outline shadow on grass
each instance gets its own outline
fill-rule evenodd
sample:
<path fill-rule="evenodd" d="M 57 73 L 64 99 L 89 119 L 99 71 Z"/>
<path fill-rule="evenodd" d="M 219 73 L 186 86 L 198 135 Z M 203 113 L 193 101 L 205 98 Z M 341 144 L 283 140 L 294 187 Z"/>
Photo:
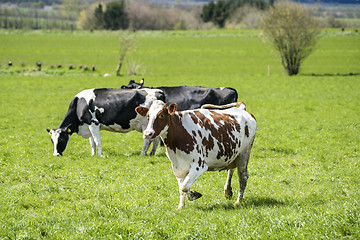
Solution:
<path fill-rule="evenodd" d="M 351 73 L 334 73 L 336 74 L 330 73 L 322 73 L 324 74 L 310 73 L 302 74 L 300 75 L 307 76 L 316 76 L 320 77 L 327 76 L 356 76 L 360 75 L 360 73 L 355 73 L 349 72 Z"/>
<path fill-rule="evenodd" d="M 235 206 L 233 203 L 225 200 L 224 201 L 223 203 L 218 203 L 208 206 L 198 206 L 199 209 L 204 211 L 223 210 L 235 210 L 241 208 L 271 207 L 275 207 L 287 205 L 287 203 L 282 201 L 277 200 L 273 198 L 267 197 L 250 197 L 248 198 L 244 198 L 244 199 L 240 204 Z M 234 200 L 235 202 L 235 197 Z"/>

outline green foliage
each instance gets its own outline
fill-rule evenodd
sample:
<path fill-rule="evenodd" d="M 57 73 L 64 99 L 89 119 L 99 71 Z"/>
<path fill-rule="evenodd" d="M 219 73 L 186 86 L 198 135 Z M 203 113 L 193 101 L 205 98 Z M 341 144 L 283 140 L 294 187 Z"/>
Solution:
<path fill-rule="evenodd" d="M 114 30 L 123 29 L 127 29 L 129 23 L 127 14 L 125 10 L 125 2 L 122 0 L 118 1 L 112 2 L 107 3 L 106 8 L 104 15 L 105 28 L 107 29 Z"/>
<path fill-rule="evenodd" d="M 298 3 L 286 1 L 282 1 L 275 3 L 263 17 L 260 23 L 260 26 L 264 33 L 279 53 L 283 65 L 289 75 L 295 75 L 299 73 L 301 65 L 305 58 L 309 56 L 317 42 L 317 37 L 319 33 L 317 21 L 310 14 L 304 5 Z"/>
<path fill-rule="evenodd" d="M 225 20 L 226 20 L 229 14 L 228 3 L 224 0 L 219 0 L 215 4 L 213 0 L 212 0 L 208 3 L 210 4 L 205 4 L 202 9 L 201 17 L 204 22 L 208 22 L 210 21 L 221 28 L 223 28 L 225 24 Z"/>
<path fill-rule="evenodd" d="M 95 25 L 95 29 L 103 29 L 105 26 L 105 21 L 103 8 L 102 4 L 99 3 L 97 7 L 96 7 L 94 11 Z"/>
<path fill-rule="evenodd" d="M 258 31 L 175 31 L 135 32 L 141 44 L 136 53 L 148 70 L 144 76 L 146 86 L 202 85 L 212 87 L 230 86 L 237 89 L 240 101 L 246 102 L 248 111 L 256 115 L 258 130 L 249 164 L 249 179 L 243 203 L 236 207 L 222 195 L 227 172 L 209 172 L 202 175 L 193 186 L 193 190 L 200 192 L 205 196 L 193 202 L 187 202 L 185 210 L 177 211 L 178 185 L 162 146 L 153 157 L 140 157 L 142 138 L 140 133 L 119 134 L 101 131 L 105 158 L 92 157 L 88 141 L 76 135 L 72 136 L 63 157 L 52 157 L 52 144 L 45 129 L 58 126 L 75 94 L 84 89 L 98 87 L 119 87 L 129 81 L 128 76 L 103 78 L 102 74 L 111 71 L 118 60 L 118 39 L 122 32 L 95 32 L 18 31 L 0 30 L 0 69 L 8 68 L 7 61 L 12 60 L 15 68 L 22 62 L 31 63 L 41 60 L 45 65 L 52 63 L 98 65 L 100 74 L 26 75 L 14 72 L 0 74 L 0 227 L 0 239 L 242 239 L 358 239 L 360 235 L 360 193 L 359 189 L 360 127 L 360 51 L 359 34 L 330 30 L 322 33 L 317 49 L 303 63 L 302 74 L 289 78 L 270 52 L 270 47 L 262 43 Z M 235 173 L 233 183 L 234 194 L 239 193 Z M 271 65 L 271 75 L 267 76 L 267 65 Z"/>
<path fill-rule="evenodd" d="M 247 5 L 256 7 L 260 9 L 264 9 L 267 5 L 265 1 L 261 0 L 234 0 L 230 1 L 222 0 L 216 1 L 216 3 L 212 0 L 207 4 L 204 4 L 202 9 L 201 18 L 204 22 L 212 22 L 216 25 L 222 28 L 225 26 L 225 22 L 234 12 L 237 8 Z"/>

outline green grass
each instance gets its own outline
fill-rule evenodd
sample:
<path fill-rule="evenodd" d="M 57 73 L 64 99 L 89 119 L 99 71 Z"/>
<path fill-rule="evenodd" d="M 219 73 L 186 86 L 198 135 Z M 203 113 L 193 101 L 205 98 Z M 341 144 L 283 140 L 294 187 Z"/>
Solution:
<path fill-rule="evenodd" d="M 114 73 L 117 61 L 119 32 L 54 32 L 0 31 L 0 60 L 2 72 L 0 76 L 0 239 L 341 239 L 358 239 L 360 235 L 360 168 L 359 164 L 360 154 L 360 43 L 358 34 L 330 30 L 323 33 L 315 52 L 304 62 L 300 76 L 290 77 L 286 75 L 273 50 L 260 39 L 257 31 L 149 32 L 137 32 L 139 47 L 129 58 L 141 61 L 145 74 L 133 77 L 126 76 L 126 66 L 121 77 L 101 77 L 105 73 Z M 140 133 L 117 134 L 102 131 L 103 148 L 106 158 L 92 157 L 88 141 L 76 135 L 72 136 L 63 157 L 52 157 L 53 147 L 45 129 L 59 125 L 73 96 L 83 89 L 97 87 L 119 87 L 133 78 L 139 81 L 144 76 L 146 85 L 201 85 L 213 87 L 230 86 L 238 90 L 240 100 L 246 102 L 248 111 L 257 116 L 258 130 L 249 165 L 249 179 L 243 202 L 239 207 L 232 206 L 235 199 L 227 200 L 222 194 L 227 172 L 208 172 L 202 175 L 192 187 L 204 196 L 193 202 L 186 201 L 185 210 L 176 210 L 179 198 L 177 182 L 163 148 L 159 148 L 155 157 L 139 157 L 143 142 Z M 26 75 L 8 69 L 6 63 L 10 59 L 19 70 L 20 63 L 25 61 L 27 70 L 37 61 L 42 61 L 47 68 L 50 64 L 97 65 L 97 73 L 89 73 L 65 71 L 61 74 L 40 74 L 36 72 Z M 233 181 L 234 194 L 238 194 L 238 185 L 235 174 Z M 267 65 L 271 65 L 271 76 L 267 76 Z"/>

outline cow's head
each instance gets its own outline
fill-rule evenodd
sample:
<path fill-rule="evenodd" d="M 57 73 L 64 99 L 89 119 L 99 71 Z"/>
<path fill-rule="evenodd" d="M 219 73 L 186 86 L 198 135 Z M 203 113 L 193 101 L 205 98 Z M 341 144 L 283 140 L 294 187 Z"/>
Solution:
<path fill-rule="evenodd" d="M 160 136 L 166 132 L 168 128 L 170 122 L 170 118 L 175 112 L 177 108 L 177 104 L 176 103 L 172 103 L 168 106 L 166 106 L 164 102 L 159 100 L 157 100 L 152 104 L 150 108 L 143 107 L 139 106 L 135 110 L 139 115 L 143 116 L 147 116 L 148 120 L 148 124 L 147 127 L 143 133 L 143 137 L 146 139 L 152 139 L 160 135 Z"/>
<path fill-rule="evenodd" d="M 138 83 L 137 84 L 134 80 L 130 80 L 128 84 L 129 85 L 124 85 L 120 88 L 125 89 L 140 89 L 142 88 L 144 83 L 144 79 L 143 79 Z"/>
<path fill-rule="evenodd" d="M 66 147 L 70 137 L 72 133 L 69 125 L 68 127 L 64 128 L 50 129 L 46 129 L 51 136 L 51 140 L 54 144 L 54 151 L 53 155 L 56 156 L 62 155 L 62 154 Z"/>

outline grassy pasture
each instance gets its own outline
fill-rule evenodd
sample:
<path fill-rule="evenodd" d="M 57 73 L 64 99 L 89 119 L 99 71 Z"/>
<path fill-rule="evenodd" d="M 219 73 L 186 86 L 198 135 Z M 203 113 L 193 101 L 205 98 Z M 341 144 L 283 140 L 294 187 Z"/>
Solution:
<path fill-rule="evenodd" d="M 339 239 L 358 239 L 360 235 L 360 168 L 359 164 L 360 154 L 360 39 L 358 34 L 328 30 L 322 34 L 316 50 L 303 64 L 301 75 L 292 77 L 286 75 L 276 57 L 276 53 L 259 38 L 258 31 L 151 32 L 137 32 L 139 48 L 127 58 L 140 62 L 144 75 L 103 78 L 104 73 L 114 73 L 119 49 L 119 32 L 72 32 L 2 31 L 0 35 L 0 176 L 0 239 Z M 257 117 L 258 131 L 249 164 L 249 179 L 243 202 L 238 208 L 232 205 L 235 200 L 226 200 L 223 195 L 226 172 L 208 172 L 202 175 L 193 186 L 203 197 L 193 202 L 186 202 L 185 210 L 177 211 L 178 197 L 178 186 L 163 148 L 159 148 L 155 157 L 140 157 L 142 142 L 141 133 L 116 134 L 102 131 L 104 158 L 92 157 L 88 141 L 73 135 L 63 157 L 56 158 L 52 156 L 53 149 L 45 128 L 58 126 L 73 96 L 83 89 L 98 87 L 119 87 L 134 77 L 137 81 L 143 77 L 148 85 L 200 85 L 212 87 L 231 86 L 238 90 L 240 100 L 246 102 L 248 110 Z M 45 74 L 33 70 L 35 61 L 42 61 L 46 69 L 51 64 L 96 65 L 98 70 L 94 73 L 63 71 Z M 17 70 L 22 61 L 30 71 L 25 74 L 11 70 L 5 65 L 10 59 Z M 233 181 L 234 194 L 238 194 L 238 185 L 235 174 Z M 271 68 L 271 76 L 267 75 L 268 64 Z"/>

